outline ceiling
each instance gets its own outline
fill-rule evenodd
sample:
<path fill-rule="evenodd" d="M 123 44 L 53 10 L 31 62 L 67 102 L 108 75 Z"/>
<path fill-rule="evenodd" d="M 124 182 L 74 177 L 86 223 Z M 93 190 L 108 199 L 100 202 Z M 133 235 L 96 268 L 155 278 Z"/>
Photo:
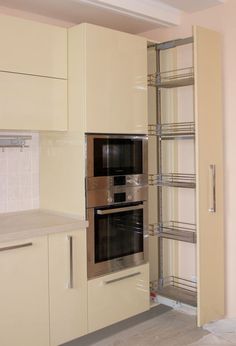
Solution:
<path fill-rule="evenodd" d="M 82 22 L 88 22 L 118 30 L 124 31 L 136 34 L 154 29 L 160 27 L 178 25 L 181 23 L 181 17 L 182 11 L 191 12 L 200 10 L 223 3 L 224 0 L 0 0 L 0 12 L 16 15 L 21 15 L 20 11 L 24 11 L 24 13 L 38 15 L 63 21 L 67 27 Z"/>
<path fill-rule="evenodd" d="M 196 11 L 200 11 L 211 7 L 214 6 L 221 4 L 225 2 L 224 0 L 161 0 L 161 2 L 162 2 L 169 5 L 174 7 L 185 12 L 187 12 L 191 13 Z"/>

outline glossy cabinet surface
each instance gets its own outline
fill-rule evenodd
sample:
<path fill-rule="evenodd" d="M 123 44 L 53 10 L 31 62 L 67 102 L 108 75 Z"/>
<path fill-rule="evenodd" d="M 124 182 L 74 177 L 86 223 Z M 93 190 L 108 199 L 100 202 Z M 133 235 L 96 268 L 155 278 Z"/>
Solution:
<path fill-rule="evenodd" d="M 88 331 L 92 332 L 145 311 L 149 309 L 149 264 L 145 264 L 108 275 L 90 280 L 88 282 Z"/>
<path fill-rule="evenodd" d="M 29 346 L 49 346 L 49 319 L 48 308 L 49 304 L 48 289 L 48 246 L 47 237 L 39 237 L 41 238 L 29 239 L 24 241 L 9 243 L 2 243 L 0 246 L 0 274 L 1 278 L 0 293 L 0 344 L 6 346 L 20 345 Z"/>
<path fill-rule="evenodd" d="M 67 81 L 63 80 L 11 73 L 0 72 L 0 129 L 9 130 L 39 130 L 58 131 L 67 129 Z"/>
<path fill-rule="evenodd" d="M 66 233 L 50 235 L 49 238 L 49 280 L 50 302 L 50 323 L 51 345 L 55 346 L 79 337 L 87 333 L 87 293 L 86 252 L 86 232 L 82 230 Z"/>
<path fill-rule="evenodd" d="M 80 112 L 76 114 L 80 119 L 80 123 L 84 128 L 84 132 L 103 133 L 147 133 L 147 56 L 146 39 L 136 36 L 89 24 L 82 24 L 71 28 L 68 32 L 69 52 L 68 50 L 69 76 L 69 99 L 71 102 L 69 108 L 72 113 L 76 108 L 76 101 Z M 74 116 L 70 112 L 69 116 Z"/>
<path fill-rule="evenodd" d="M 0 38 L 1 44 L 0 67 L 0 71 L 7 71 L 60 78 L 67 78 L 67 30 L 64 28 L 23 19 L 4 15 L 0 15 Z"/>
<path fill-rule="evenodd" d="M 221 43 L 219 33 L 199 27 L 194 27 L 195 91 L 196 142 L 197 197 L 197 243 L 199 288 L 198 291 L 198 324 L 202 325 L 212 320 L 216 320 L 224 316 L 224 231 L 223 188 L 223 149 L 221 87 Z M 213 166 L 215 170 L 215 178 L 214 175 Z"/>

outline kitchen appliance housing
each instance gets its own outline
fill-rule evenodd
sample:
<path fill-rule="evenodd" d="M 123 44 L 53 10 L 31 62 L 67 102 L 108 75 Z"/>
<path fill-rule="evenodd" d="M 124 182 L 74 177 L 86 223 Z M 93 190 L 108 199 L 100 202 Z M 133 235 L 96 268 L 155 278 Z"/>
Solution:
<path fill-rule="evenodd" d="M 115 135 L 93 135 L 87 134 L 87 167 L 86 190 L 87 215 L 89 223 L 87 242 L 88 278 L 92 278 L 101 275 L 144 263 L 147 261 L 148 249 L 148 232 L 147 209 L 148 190 L 147 185 L 147 136 Z"/>

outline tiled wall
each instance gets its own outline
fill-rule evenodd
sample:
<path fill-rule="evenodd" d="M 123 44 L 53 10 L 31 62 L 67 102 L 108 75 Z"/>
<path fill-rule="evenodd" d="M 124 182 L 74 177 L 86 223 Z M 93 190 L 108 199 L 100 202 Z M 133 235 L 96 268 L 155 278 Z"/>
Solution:
<path fill-rule="evenodd" d="M 38 208 L 39 206 L 39 136 L 35 133 L 30 134 L 32 136 L 32 140 L 26 141 L 30 148 L 25 148 L 22 150 L 19 148 L 5 148 L 3 152 L 0 147 L 0 212 L 6 212 L 24 210 Z M 15 134 L 9 131 L 8 135 Z M 19 133 L 23 134 L 30 135 L 28 133 Z M 6 133 L 0 133 L 0 134 L 6 135 Z"/>

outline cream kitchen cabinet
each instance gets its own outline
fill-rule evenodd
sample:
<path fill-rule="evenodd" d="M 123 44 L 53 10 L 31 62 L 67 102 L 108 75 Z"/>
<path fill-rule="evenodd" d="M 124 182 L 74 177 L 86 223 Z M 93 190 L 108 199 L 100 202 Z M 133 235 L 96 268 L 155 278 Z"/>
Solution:
<path fill-rule="evenodd" d="M 101 277 L 96 278 L 88 281 L 88 331 L 92 332 L 135 315 L 145 311 L 149 309 L 149 264 L 145 264 L 140 266 L 135 267 Z"/>
<path fill-rule="evenodd" d="M 21 74 L 17 74 L 4 72 L 0 72 L 0 130 L 36 130 L 61 131 L 67 129 L 67 81 Z"/>
<path fill-rule="evenodd" d="M 86 251 L 86 232 L 81 230 L 67 233 L 55 234 L 49 236 L 49 280 L 50 302 L 50 326 L 51 346 L 55 346 L 79 337 L 87 333 L 87 292 Z"/>
<path fill-rule="evenodd" d="M 66 79 L 67 77 L 67 30 L 64 28 L 32 21 L 10 16 L 2 15 L 0 17 L 0 36 L 1 46 L 0 67 L 0 71 L 38 75 Z"/>
<path fill-rule="evenodd" d="M 9 243 L 2 243 L 0 246 L 0 275 L 1 279 L 0 292 L 0 344 L 6 346 L 20 345 L 29 346 L 49 346 L 49 319 L 48 308 L 49 304 L 48 289 L 48 246 L 47 237 L 41 237 L 21 241 L 17 241 Z"/>
<path fill-rule="evenodd" d="M 70 121 L 71 130 L 80 126 L 85 132 L 104 133 L 147 133 L 147 61 L 146 40 L 141 37 L 128 34 L 89 24 L 82 24 L 68 29 L 68 64 L 69 94 L 69 116 L 73 118 L 75 112 L 78 119 Z"/>
<path fill-rule="evenodd" d="M 63 131 L 67 130 L 68 123 L 67 118 L 68 109 L 67 100 L 67 29 L 45 24 L 8 16 L 0 15 L 0 34 L 1 44 L 0 69 L 0 130 L 29 130 Z"/>

